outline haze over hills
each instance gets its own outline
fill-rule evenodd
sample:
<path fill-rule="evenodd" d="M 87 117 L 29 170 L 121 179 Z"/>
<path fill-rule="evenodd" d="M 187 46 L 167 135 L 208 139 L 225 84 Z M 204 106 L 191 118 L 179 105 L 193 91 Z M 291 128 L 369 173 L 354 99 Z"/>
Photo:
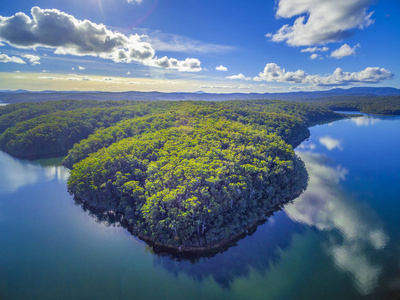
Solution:
<path fill-rule="evenodd" d="M 104 92 L 56 91 L 44 91 L 36 92 L 23 90 L 9 91 L 0 91 L 0 102 L 6 103 L 29 102 L 48 101 L 65 99 L 82 100 L 162 100 L 194 100 L 213 101 L 236 100 L 265 99 L 274 99 L 285 100 L 304 101 L 330 97 L 341 96 L 395 96 L 400 95 L 400 89 L 388 87 L 354 87 L 356 88 L 344 89 L 338 88 L 324 91 L 273 93 L 232 93 L 226 94 L 208 93 L 200 91 L 194 93 L 180 92 L 165 93 L 161 92 L 140 92 L 136 91 L 124 92 Z"/>

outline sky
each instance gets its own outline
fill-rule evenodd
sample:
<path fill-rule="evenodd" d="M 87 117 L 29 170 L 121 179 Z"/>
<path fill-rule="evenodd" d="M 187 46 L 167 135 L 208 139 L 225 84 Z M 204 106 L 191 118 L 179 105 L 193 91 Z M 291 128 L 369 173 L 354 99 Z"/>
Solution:
<path fill-rule="evenodd" d="M 400 88 L 400 1 L 396 0 L 240 0 L 56 0 L 14 0 L 0 5 L 0 90 L 18 90 L 135 91 L 188 92 L 231 93 L 307 91 L 366 86 Z"/>

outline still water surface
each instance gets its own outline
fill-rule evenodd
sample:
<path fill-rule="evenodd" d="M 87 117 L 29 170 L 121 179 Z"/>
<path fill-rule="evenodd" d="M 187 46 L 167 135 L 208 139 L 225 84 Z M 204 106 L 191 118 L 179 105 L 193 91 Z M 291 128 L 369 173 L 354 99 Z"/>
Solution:
<path fill-rule="evenodd" d="M 97 217 L 76 204 L 66 190 L 67 170 L 59 165 L 60 160 L 45 160 L 30 162 L 16 159 L 0 152 L 0 299 L 242 299 L 354 299 L 399 297 L 400 293 L 400 117 L 363 116 L 358 118 L 311 127 L 311 138 L 297 148 L 297 153 L 305 163 L 310 176 L 309 186 L 306 192 L 272 217 L 253 234 L 240 241 L 228 250 L 211 258 L 203 258 L 193 261 L 173 259 L 155 254 L 141 241 L 132 236 L 124 229 L 105 220 L 99 221 Z"/>

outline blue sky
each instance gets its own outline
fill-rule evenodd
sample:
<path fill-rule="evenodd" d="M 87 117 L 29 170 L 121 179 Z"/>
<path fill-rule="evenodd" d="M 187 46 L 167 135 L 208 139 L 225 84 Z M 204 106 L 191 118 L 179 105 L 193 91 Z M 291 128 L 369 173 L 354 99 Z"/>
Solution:
<path fill-rule="evenodd" d="M 16 0 L 0 6 L 0 89 L 54 90 L 161 91 L 251 92 L 280 92 L 302 90 L 322 90 L 336 87 L 371 86 L 387 86 L 400 88 L 400 61 L 398 51 L 400 47 L 400 2 L 396 0 L 279 0 L 275 1 L 169 0 L 67 0 L 46 0 L 28 1 Z"/>

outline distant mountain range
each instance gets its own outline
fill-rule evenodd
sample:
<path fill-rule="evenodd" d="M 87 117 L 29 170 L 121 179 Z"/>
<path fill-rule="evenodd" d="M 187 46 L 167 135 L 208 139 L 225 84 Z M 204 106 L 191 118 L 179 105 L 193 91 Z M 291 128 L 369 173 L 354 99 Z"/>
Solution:
<path fill-rule="evenodd" d="M 180 92 L 167 93 L 157 92 L 139 92 L 135 91 L 125 92 L 88 92 L 66 91 L 47 91 L 35 92 L 22 90 L 12 91 L 0 91 L 0 102 L 6 103 L 47 101 L 64 99 L 87 100 L 157 100 L 196 100 L 213 101 L 236 100 L 264 99 L 287 100 L 294 100 L 301 101 L 314 100 L 320 98 L 343 96 L 389 96 L 400 95 L 400 89 L 385 87 L 354 87 L 356 88 L 344 89 L 339 88 L 323 91 L 301 92 L 273 93 L 233 93 L 227 94 L 207 93 L 200 91 L 192 93 Z"/>

